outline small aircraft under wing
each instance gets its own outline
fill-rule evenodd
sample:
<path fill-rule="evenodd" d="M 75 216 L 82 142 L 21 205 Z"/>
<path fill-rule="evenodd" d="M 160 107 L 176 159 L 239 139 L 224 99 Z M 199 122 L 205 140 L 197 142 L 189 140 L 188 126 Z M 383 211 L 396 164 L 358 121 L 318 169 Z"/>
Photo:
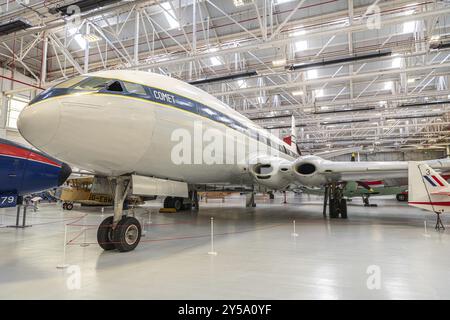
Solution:
<path fill-rule="evenodd" d="M 350 198 L 361 197 L 365 206 L 377 206 L 370 204 L 369 199 L 371 197 L 391 195 L 395 195 L 398 201 L 407 201 L 407 195 L 406 193 L 408 186 L 399 184 L 395 185 L 384 184 L 386 182 L 379 180 L 375 181 L 347 181 L 343 189 L 343 197 Z M 324 188 L 320 188 L 300 187 L 301 191 L 307 194 L 324 195 Z"/>
<path fill-rule="evenodd" d="M 18 128 L 23 137 L 37 148 L 79 168 L 93 172 L 95 176 L 108 178 L 114 191 L 114 216 L 104 220 L 98 229 L 98 242 L 104 250 L 132 251 L 139 243 L 141 228 L 139 222 L 133 217 L 123 217 L 123 203 L 129 194 L 133 194 L 133 181 L 144 181 L 148 186 L 140 185 L 140 190 L 159 190 L 157 195 L 170 196 L 172 191 L 176 200 L 163 202 L 170 204 L 184 198 L 196 201 L 199 185 L 240 185 L 269 190 L 287 190 L 299 186 L 326 187 L 330 202 L 330 216 L 346 218 L 346 203 L 342 196 L 342 187 L 344 181 L 381 180 L 388 178 L 406 178 L 408 174 L 408 162 L 334 162 L 315 156 L 300 156 L 295 145 L 291 146 L 206 92 L 185 82 L 159 74 L 130 70 L 110 70 L 83 75 L 66 81 L 41 93 L 24 108 L 18 119 Z M 433 169 L 450 169 L 450 160 L 427 161 Z M 173 191 L 175 185 L 186 191 L 183 198 Z M 154 196 L 149 194 L 138 194 L 142 196 Z"/>
<path fill-rule="evenodd" d="M 428 165 L 429 164 L 418 162 L 409 162 L 409 199 L 408 204 L 417 207 L 436 213 L 437 217 L 436 229 L 445 229 L 440 218 L 440 214 L 446 212 L 450 212 L 450 184 L 439 174 Z"/>

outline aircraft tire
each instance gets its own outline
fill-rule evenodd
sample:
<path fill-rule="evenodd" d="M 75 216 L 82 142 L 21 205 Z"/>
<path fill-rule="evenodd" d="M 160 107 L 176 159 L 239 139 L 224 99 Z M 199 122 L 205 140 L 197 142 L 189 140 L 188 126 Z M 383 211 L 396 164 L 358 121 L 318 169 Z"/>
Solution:
<path fill-rule="evenodd" d="M 139 222 L 136 218 L 132 217 L 123 217 L 118 223 L 113 233 L 114 244 L 116 249 L 121 252 L 126 252 L 131 251 L 135 249 L 139 243 L 141 238 L 141 226 Z"/>
<path fill-rule="evenodd" d="M 65 210 L 66 210 L 67 204 L 68 203 L 63 203 L 62 205 L 62 209 Z"/>
<path fill-rule="evenodd" d="M 113 216 L 111 216 L 103 220 L 98 229 L 97 234 L 97 241 L 99 245 L 102 249 L 106 251 L 113 250 L 116 248 L 114 243 L 113 242 L 113 232 L 112 228 L 113 220 Z"/>
<path fill-rule="evenodd" d="M 71 211 L 73 208 L 73 204 L 71 203 L 67 203 L 66 206 L 66 210 Z"/>
<path fill-rule="evenodd" d="M 177 197 L 173 199 L 173 209 L 174 207 L 176 211 L 179 211 L 183 209 L 183 199 L 178 197 Z"/>
<path fill-rule="evenodd" d="M 336 204 L 336 201 L 333 199 L 332 198 L 329 204 L 329 217 L 333 219 L 340 217 L 338 215 Z"/>
<path fill-rule="evenodd" d="M 347 200 L 345 199 L 341 199 L 340 206 L 340 211 L 341 217 L 342 219 L 346 219 L 348 218 L 347 211 Z"/>
<path fill-rule="evenodd" d="M 402 193 L 396 195 L 396 197 L 397 201 L 402 202 L 408 201 L 407 200 L 407 196 L 404 194 L 400 194 Z"/>
<path fill-rule="evenodd" d="M 173 206 L 173 198 L 171 197 L 165 197 L 163 207 L 166 208 L 172 208 Z"/>

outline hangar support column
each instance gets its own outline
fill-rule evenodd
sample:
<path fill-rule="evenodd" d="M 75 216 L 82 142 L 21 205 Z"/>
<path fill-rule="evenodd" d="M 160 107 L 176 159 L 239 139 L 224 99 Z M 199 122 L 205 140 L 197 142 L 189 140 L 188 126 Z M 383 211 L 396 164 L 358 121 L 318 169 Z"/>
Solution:
<path fill-rule="evenodd" d="M 6 128 L 7 120 L 8 102 L 7 97 L 5 93 L 1 91 L 0 96 L 0 100 L 1 98 L 0 104 L 1 102 L 0 109 L 0 138 L 6 138 Z"/>

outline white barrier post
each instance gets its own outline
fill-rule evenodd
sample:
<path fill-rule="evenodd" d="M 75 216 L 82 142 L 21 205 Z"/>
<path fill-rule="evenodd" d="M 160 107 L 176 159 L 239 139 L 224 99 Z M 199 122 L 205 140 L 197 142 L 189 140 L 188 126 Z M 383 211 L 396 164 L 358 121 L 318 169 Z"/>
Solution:
<path fill-rule="evenodd" d="M 211 251 L 207 253 L 210 255 L 217 255 L 217 253 L 214 249 L 214 219 L 215 218 L 211 217 Z"/>
<path fill-rule="evenodd" d="M 57 265 L 56 268 L 59 269 L 64 269 L 68 267 L 70 265 L 66 264 L 66 253 L 67 235 L 67 223 L 65 226 L 64 238 L 63 253 L 63 259 L 62 264 Z"/>
<path fill-rule="evenodd" d="M 80 244 L 81 247 L 86 247 L 90 245 L 87 242 L 86 235 L 88 228 L 89 227 L 83 227 L 83 231 L 84 235 L 83 239 L 83 243 Z"/>
<path fill-rule="evenodd" d="M 292 232 L 291 236 L 296 237 L 298 237 L 298 233 L 296 233 L 296 222 L 297 221 L 293 220 L 293 234 Z"/>
<path fill-rule="evenodd" d="M 424 220 L 424 232 L 423 236 L 426 237 L 430 237 L 432 236 L 428 233 L 427 226 L 427 222 L 428 221 Z"/>
<path fill-rule="evenodd" d="M 140 220 L 141 226 L 141 236 L 144 237 L 145 237 L 147 232 L 147 228 L 144 215 L 142 215 Z"/>

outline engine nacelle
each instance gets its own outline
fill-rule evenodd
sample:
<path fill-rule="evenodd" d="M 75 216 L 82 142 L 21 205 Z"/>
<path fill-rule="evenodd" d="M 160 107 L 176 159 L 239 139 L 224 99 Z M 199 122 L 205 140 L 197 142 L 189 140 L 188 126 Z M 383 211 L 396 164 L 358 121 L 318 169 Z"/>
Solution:
<path fill-rule="evenodd" d="M 258 184 L 266 187 L 269 189 L 280 190 L 285 189 L 292 181 L 293 176 L 292 169 L 292 162 L 279 158 L 273 157 L 261 157 L 257 159 L 254 163 L 250 165 L 250 172 Z"/>
<path fill-rule="evenodd" d="M 323 163 L 328 161 L 316 156 L 304 156 L 299 158 L 294 162 L 293 166 L 293 171 L 296 177 L 297 182 L 305 186 L 316 187 L 321 186 L 329 182 L 322 169 Z"/>

